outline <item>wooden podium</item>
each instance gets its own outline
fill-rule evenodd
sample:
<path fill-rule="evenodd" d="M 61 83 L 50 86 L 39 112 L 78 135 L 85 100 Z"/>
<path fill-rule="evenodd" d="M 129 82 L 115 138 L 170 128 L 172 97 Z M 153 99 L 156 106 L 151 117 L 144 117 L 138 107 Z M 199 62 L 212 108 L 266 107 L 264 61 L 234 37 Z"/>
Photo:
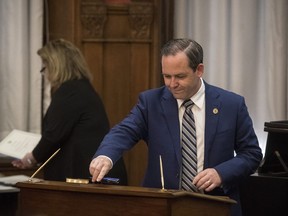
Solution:
<path fill-rule="evenodd" d="M 16 186 L 20 188 L 19 205 L 19 216 L 34 216 L 38 215 L 53 216 L 81 215 L 90 216 L 98 216 L 123 215 L 128 216 L 133 215 L 142 216 L 162 216 L 187 215 L 200 216 L 209 215 L 226 216 L 230 215 L 230 209 L 231 205 L 237 202 L 228 198 L 181 191 L 175 190 L 166 190 L 138 187 L 112 185 L 94 184 L 84 184 L 49 181 L 41 181 L 37 182 L 19 182 Z"/>

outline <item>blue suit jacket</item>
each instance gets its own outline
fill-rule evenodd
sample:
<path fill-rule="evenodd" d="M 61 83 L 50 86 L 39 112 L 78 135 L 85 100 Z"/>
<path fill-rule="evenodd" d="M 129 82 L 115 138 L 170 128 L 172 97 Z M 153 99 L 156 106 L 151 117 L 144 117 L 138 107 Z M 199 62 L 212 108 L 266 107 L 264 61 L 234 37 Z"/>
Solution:
<path fill-rule="evenodd" d="M 132 148 L 139 140 L 143 139 L 148 144 L 148 165 L 142 186 L 149 187 L 161 188 L 161 183 L 159 161 L 159 154 L 162 158 L 165 183 L 165 188 L 170 189 L 179 189 L 179 182 L 181 174 L 181 156 L 180 133 L 177 101 L 165 86 L 160 88 L 146 91 L 140 94 L 138 103 L 134 107 L 126 118 L 112 129 L 105 137 L 95 155 L 105 155 L 111 158 L 114 163 L 119 159 L 123 152 Z M 222 179 L 222 187 L 224 194 L 238 201 L 239 201 L 238 183 L 251 174 L 255 172 L 262 158 L 262 154 L 253 128 L 252 121 L 248 113 L 244 98 L 236 94 L 205 83 L 205 97 L 206 105 L 205 128 L 205 145 L 204 168 L 215 168 Z M 214 112 L 216 108 L 219 112 Z M 236 154 L 234 157 L 234 150 Z"/>

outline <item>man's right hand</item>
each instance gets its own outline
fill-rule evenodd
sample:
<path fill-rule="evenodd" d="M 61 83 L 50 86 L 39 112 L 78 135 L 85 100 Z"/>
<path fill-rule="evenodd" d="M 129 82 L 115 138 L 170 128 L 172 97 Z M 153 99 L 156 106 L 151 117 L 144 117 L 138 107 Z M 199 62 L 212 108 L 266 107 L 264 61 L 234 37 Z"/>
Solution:
<path fill-rule="evenodd" d="M 89 168 L 90 173 L 92 176 L 92 182 L 96 182 L 94 181 L 100 182 L 107 173 L 109 172 L 113 165 L 112 164 L 108 157 L 100 155 L 91 161 Z"/>

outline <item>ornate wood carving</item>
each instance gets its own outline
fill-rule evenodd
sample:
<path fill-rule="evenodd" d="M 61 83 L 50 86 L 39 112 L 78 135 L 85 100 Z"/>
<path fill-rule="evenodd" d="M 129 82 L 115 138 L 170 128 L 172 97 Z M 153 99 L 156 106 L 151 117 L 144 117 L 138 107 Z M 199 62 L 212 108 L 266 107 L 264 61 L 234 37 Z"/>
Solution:
<path fill-rule="evenodd" d="M 131 37 L 134 39 L 147 39 L 151 37 L 150 34 L 150 28 L 153 18 L 153 5 L 149 3 L 131 3 L 129 7 L 129 19 L 131 30 Z"/>
<path fill-rule="evenodd" d="M 98 2 L 82 2 L 81 7 L 81 16 L 82 30 L 82 34 L 83 38 L 101 38 L 103 37 L 103 33 L 104 25 L 107 19 L 107 9 L 105 4 Z"/>
<path fill-rule="evenodd" d="M 159 86 L 161 81 L 159 51 L 162 44 L 172 37 L 174 0 L 60 0 L 47 0 L 49 13 L 49 38 L 53 39 L 61 37 L 73 42 L 82 50 L 91 71 L 94 77 L 93 84 L 98 93 L 102 98 L 110 120 L 110 125 L 112 126 L 124 118 L 136 102 L 139 92 L 146 89 Z M 124 155 L 130 185 L 140 185 L 145 172 L 147 157 L 147 145 L 143 142 L 140 143 Z"/>

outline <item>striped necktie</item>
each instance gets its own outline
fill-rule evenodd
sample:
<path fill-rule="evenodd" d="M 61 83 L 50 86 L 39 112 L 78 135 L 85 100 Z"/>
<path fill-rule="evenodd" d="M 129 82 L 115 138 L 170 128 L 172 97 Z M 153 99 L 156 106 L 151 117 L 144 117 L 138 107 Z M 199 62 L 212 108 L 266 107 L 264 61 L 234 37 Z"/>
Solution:
<path fill-rule="evenodd" d="M 190 99 L 185 101 L 181 104 L 185 107 L 185 111 L 183 116 L 182 125 L 182 189 L 189 191 L 194 191 L 194 192 L 198 191 L 195 185 L 192 184 L 192 182 L 197 173 L 197 153 L 196 136 L 196 132 L 194 116 L 192 111 L 192 107 L 194 104 Z"/>

